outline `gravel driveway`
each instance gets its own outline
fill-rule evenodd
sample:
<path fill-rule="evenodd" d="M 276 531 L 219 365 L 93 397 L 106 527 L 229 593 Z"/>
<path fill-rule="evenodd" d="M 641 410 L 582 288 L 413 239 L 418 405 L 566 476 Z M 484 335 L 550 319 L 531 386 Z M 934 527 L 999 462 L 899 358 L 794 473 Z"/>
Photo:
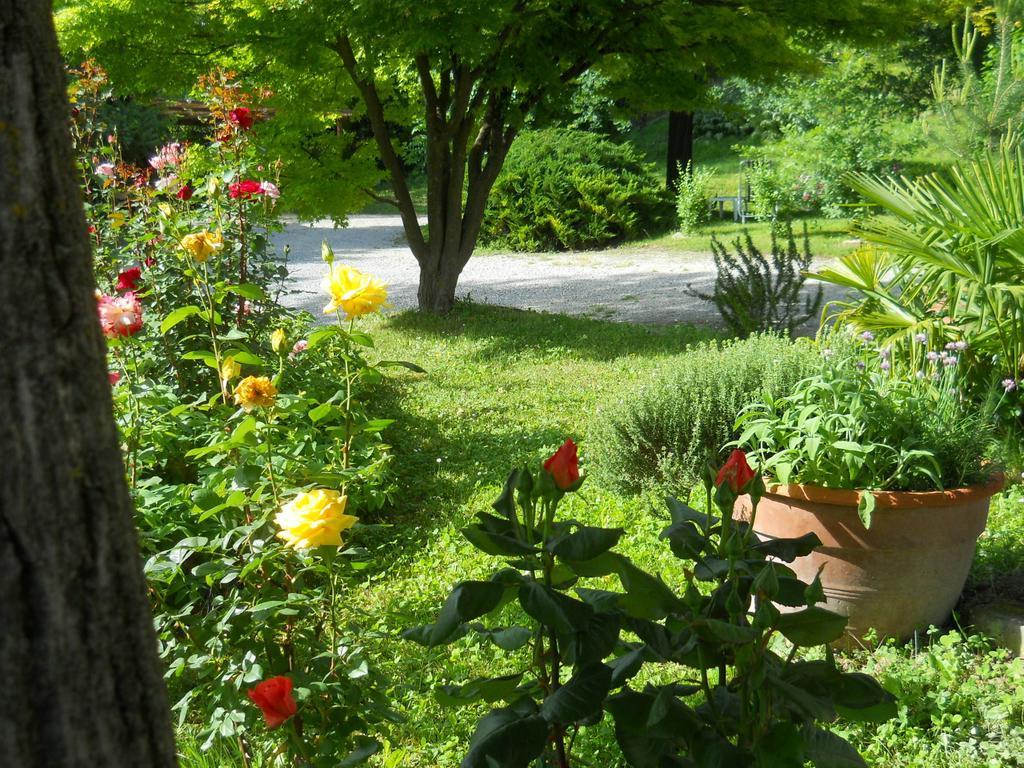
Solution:
<path fill-rule="evenodd" d="M 716 275 L 709 253 L 670 252 L 625 246 L 609 250 L 550 254 L 477 254 L 469 261 L 459 281 L 458 295 L 474 301 L 519 308 L 590 316 L 628 322 L 667 324 L 679 322 L 721 324 L 714 305 L 686 294 L 688 285 L 708 293 Z M 291 223 L 274 239 L 278 248 L 289 244 L 292 290 L 283 303 L 320 316 L 325 299 L 319 287 L 325 268 L 321 258 L 321 241 L 327 239 L 339 260 L 379 276 L 389 285 L 389 301 L 395 310 L 415 307 L 419 267 L 406 245 L 398 215 L 356 215 L 349 218 L 349 227 L 336 230 L 328 220 L 311 225 Z M 838 294 L 826 287 L 826 300 Z"/>

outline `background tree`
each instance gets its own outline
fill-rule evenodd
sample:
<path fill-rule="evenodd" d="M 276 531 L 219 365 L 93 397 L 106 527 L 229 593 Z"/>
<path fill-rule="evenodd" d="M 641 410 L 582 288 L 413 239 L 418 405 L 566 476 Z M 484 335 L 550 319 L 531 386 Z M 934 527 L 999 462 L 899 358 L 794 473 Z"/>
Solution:
<path fill-rule="evenodd" d="M 428 3 L 394 0 L 369 3 L 332 2 L 273 4 L 257 0 L 179 2 L 130 0 L 115 4 L 92 0 L 65 1 L 62 25 L 69 43 L 96 55 L 118 82 L 167 83 L 169 65 L 190 76 L 216 62 L 237 65 L 245 74 L 262 79 L 278 92 L 281 114 L 316 116 L 322 130 L 288 131 L 299 170 L 309 178 L 315 162 L 323 161 L 328 175 L 318 177 L 318 186 L 330 185 L 330 174 L 345 178 L 344 169 L 324 144 L 322 131 L 348 109 L 365 119 L 392 194 L 385 198 L 399 210 L 410 247 L 420 266 L 419 307 L 443 313 L 452 307 L 457 282 L 476 245 L 488 196 L 513 141 L 528 121 L 537 121 L 568 95 L 578 77 L 595 67 L 621 72 L 644 93 L 673 98 L 685 110 L 708 78 L 741 69 L 768 72 L 777 62 L 800 59 L 799 38 L 814 34 L 877 35 L 900 28 L 922 0 L 836 0 L 827 4 L 808 0 L 590 0 L 452 0 Z M 400 129 L 418 120 L 426 136 L 427 228 L 420 224 L 402 158 Z M 370 176 L 350 177 L 348 183 L 379 199 Z M 341 154 L 364 162 L 366 158 L 351 143 L 339 148 Z"/>
<path fill-rule="evenodd" d="M 0 275 L 0 399 L 0 453 L 5 459 L 0 481 L 0 673 L 5 689 L 0 705 L 0 765 L 22 768 L 87 768 L 109 766 L 168 768 L 176 763 L 170 720 L 143 581 L 132 512 L 113 418 L 103 339 L 98 325 L 89 243 L 71 152 L 63 72 L 48 0 L 0 0 Z"/>

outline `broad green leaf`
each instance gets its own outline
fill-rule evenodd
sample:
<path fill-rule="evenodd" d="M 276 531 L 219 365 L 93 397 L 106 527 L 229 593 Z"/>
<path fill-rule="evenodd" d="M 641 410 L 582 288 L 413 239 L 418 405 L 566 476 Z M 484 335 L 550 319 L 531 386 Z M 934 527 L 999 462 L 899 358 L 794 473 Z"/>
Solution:
<path fill-rule="evenodd" d="M 550 723 L 571 724 L 587 718 L 601 711 L 611 685 L 612 671 L 607 665 L 600 663 L 593 663 L 578 669 L 568 681 L 546 699 L 541 707 L 540 714 Z"/>
<path fill-rule="evenodd" d="M 524 768 L 542 753 L 548 740 L 549 726 L 545 719 L 535 714 L 523 715 L 510 708 L 502 708 L 493 711 L 480 720 L 470 742 L 470 750 L 461 764 L 461 768 Z"/>
<path fill-rule="evenodd" d="M 454 588 L 440 611 L 437 621 L 430 628 L 429 632 L 410 630 L 403 632 L 402 636 L 430 647 L 447 643 L 454 639 L 462 624 L 485 615 L 498 606 L 506 588 L 501 584 L 490 581 L 463 581 Z"/>
<path fill-rule="evenodd" d="M 876 508 L 876 500 L 874 494 L 869 491 L 861 491 L 858 506 L 858 515 L 863 524 L 866 529 L 870 529 L 872 522 L 873 514 Z"/>
<path fill-rule="evenodd" d="M 819 607 L 811 607 L 800 611 L 781 614 L 775 626 L 788 640 L 798 646 L 809 647 L 833 642 L 842 636 L 847 624 L 847 618 Z"/>
<path fill-rule="evenodd" d="M 174 310 L 165 317 L 160 325 L 160 330 L 161 334 L 165 334 L 178 324 L 193 315 L 199 314 L 202 310 L 198 306 L 192 305 L 188 305 Z"/>
<path fill-rule="evenodd" d="M 579 562 L 591 560 L 609 550 L 617 544 L 623 533 L 623 529 L 619 528 L 609 529 L 600 527 L 582 526 L 569 535 L 554 542 L 550 547 L 553 554 L 563 560 L 571 562 Z"/>
<path fill-rule="evenodd" d="M 435 690 L 435 696 L 442 705 L 449 706 L 463 706 L 480 700 L 489 703 L 510 698 L 514 694 L 522 679 L 523 673 L 518 674 L 492 678 L 478 678 L 459 686 L 445 685 Z"/>

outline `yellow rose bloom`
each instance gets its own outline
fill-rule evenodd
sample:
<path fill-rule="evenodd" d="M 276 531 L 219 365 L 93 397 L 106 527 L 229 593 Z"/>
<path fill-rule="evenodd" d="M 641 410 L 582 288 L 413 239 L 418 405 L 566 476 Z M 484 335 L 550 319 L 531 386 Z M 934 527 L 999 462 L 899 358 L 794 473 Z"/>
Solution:
<path fill-rule="evenodd" d="M 274 405 L 278 391 L 268 377 L 248 376 L 240 381 L 234 392 L 234 402 L 247 411 L 257 407 L 269 407 Z"/>
<path fill-rule="evenodd" d="M 284 330 L 279 328 L 271 334 L 271 342 L 272 348 L 275 353 L 279 353 L 284 343 L 286 338 Z"/>
<path fill-rule="evenodd" d="M 236 362 L 233 356 L 229 356 L 223 360 L 220 371 L 222 381 L 227 382 L 237 377 L 241 374 L 241 368 L 240 364 Z"/>
<path fill-rule="evenodd" d="M 182 239 L 181 244 L 182 248 L 190 253 L 197 262 L 203 263 L 214 253 L 220 250 L 223 246 L 223 239 L 221 234 L 205 231 L 186 235 Z"/>
<path fill-rule="evenodd" d="M 340 265 L 331 265 L 328 275 L 323 280 L 323 288 L 331 297 L 331 301 L 323 310 L 324 314 L 331 314 L 341 310 L 348 319 L 375 312 L 384 306 L 387 298 L 386 286 L 378 278 L 361 272 L 356 268 Z"/>
<path fill-rule="evenodd" d="M 307 549 L 320 546 L 342 547 L 341 532 L 350 528 L 358 521 L 357 517 L 345 514 L 348 497 L 335 490 L 318 489 L 298 494 L 292 501 L 284 505 L 275 517 L 275 521 L 281 530 L 276 534 L 290 547 L 296 549 Z"/>

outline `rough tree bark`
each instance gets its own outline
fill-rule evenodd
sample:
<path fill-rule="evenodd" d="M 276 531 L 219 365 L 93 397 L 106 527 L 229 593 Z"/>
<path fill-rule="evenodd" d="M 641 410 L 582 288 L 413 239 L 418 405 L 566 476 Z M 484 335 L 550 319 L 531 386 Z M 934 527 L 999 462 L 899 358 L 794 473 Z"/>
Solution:
<path fill-rule="evenodd" d="M 169 768 L 176 763 L 170 719 L 117 436 L 105 360 L 105 347 L 98 322 L 86 225 L 73 166 L 63 74 L 48 0 L 0 0 L 0 458 L 0 682 L 0 765 L 21 768 Z"/>
<path fill-rule="evenodd" d="M 666 185 L 669 190 L 674 190 L 682 168 L 683 172 L 693 159 L 694 127 L 694 114 L 690 112 L 683 112 L 671 111 L 669 115 L 666 176 Z"/>

